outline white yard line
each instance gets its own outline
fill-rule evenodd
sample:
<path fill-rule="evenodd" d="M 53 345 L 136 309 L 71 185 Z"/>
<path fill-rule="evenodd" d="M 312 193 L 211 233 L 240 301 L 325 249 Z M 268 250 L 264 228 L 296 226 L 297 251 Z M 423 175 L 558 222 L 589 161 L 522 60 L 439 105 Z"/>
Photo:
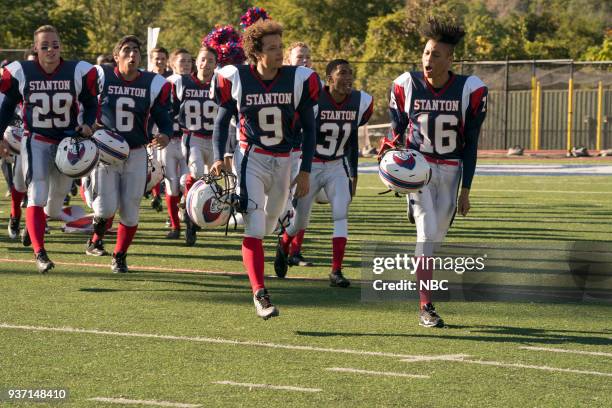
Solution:
<path fill-rule="evenodd" d="M 315 388 L 309 388 L 290 386 L 284 386 L 265 384 L 241 383 L 230 381 L 216 381 L 212 384 L 228 385 L 246 387 L 251 389 L 254 388 L 261 388 L 279 390 L 287 391 L 308 392 L 321 392 L 323 389 Z"/>
<path fill-rule="evenodd" d="M 94 401 L 110 403 L 129 405 L 140 405 L 155 406 L 164 407 L 187 408 L 196 408 L 203 406 L 199 404 L 192 404 L 169 402 L 164 401 L 142 400 L 136 400 L 121 398 L 115 398 L 97 397 L 95 398 L 90 398 L 89 401 Z"/>
<path fill-rule="evenodd" d="M 591 375 L 599 376 L 612 377 L 612 373 L 599 372 L 595 371 L 582 370 L 562 368 L 552 367 L 546 366 L 530 365 L 518 363 L 509 363 L 494 361 L 476 360 L 460 359 L 449 360 L 447 361 L 452 361 L 470 364 L 493 366 L 498 367 L 515 368 L 533 369 L 554 372 L 563 372 L 567 373 Z M 404 362 L 414 362 L 410 359 L 403 359 Z"/>
<path fill-rule="evenodd" d="M 612 353 L 578 350 L 563 349 L 555 348 L 540 347 L 530 346 L 522 346 L 518 349 L 537 351 L 544 351 L 549 352 L 564 353 L 579 354 L 586 355 L 599 356 L 612 357 Z"/>
<path fill-rule="evenodd" d="M 124 337 L 145 338 L 167 340 L 173 340 L 195 342 L 232 345 L 261 347 L 277 349 L 320 352 L 358 355 L 367 356 L 387 357 L 405 359 L 412 361 L 448 360 L 452 360 L 458 358 L 455 356 L 433 355 L 429 356 L 423 355 L 409 355 L 375 351 L 329 348 L 299 345 L 245 341 L 217 338 L 195 336 L 197 337 L 153 334 L 147 333 L 119 332 L 90 329 L 85 329 L 66 327 L 55 327 L 14 325 L 6 323 L 0 323 L 0 329 L 9 329 L 31 331 L 39 331 L 86 334 L 102 335 Z"/>
<path fill-rule="evenodd" d="M 364 374 L 368 375 L 383 376 L 400 377 L 415 378 L 428 379 L 431 377 L 427 375 L 409 374 L 410 373 L 395 372 L 386 372 L 374 371 L 359 369 L 351 368 L 335 367 L 326 368 L 326 371 L 341 372 L 347 373 Z"/>

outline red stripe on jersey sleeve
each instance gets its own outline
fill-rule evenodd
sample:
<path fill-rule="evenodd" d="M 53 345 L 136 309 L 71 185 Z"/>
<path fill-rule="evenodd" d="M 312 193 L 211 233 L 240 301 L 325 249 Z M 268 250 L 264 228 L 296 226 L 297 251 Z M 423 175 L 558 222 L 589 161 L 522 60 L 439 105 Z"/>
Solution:
<path fill-rule="evenodd" d="M 316 73 L 312 73 L 308 79 L 309 95 L 312 101 L 317 102 L 319 97 L 319 84 L 320 84 L 318 76 Z"/>
<path fill-rule="evenodd" d="M 4 69 L 2 75 L 0 79 L 0 92 L 5 93 L 11 88 L 12 79 L 13 79 L 11 74 L 8 69 Z"/>
<path fill-rule="evenodd" d="M 162 105 L 166 105 L 168 101 L 170 95 L 171 89 L 171 85 L 168 81 L 162 86 L 158 99 L 160 104 Z"/>
<path fill-rule="evenodd" d="M 486 88 L 484 87 L 480 87 L 471 93 L 470 98 L 470 108 L 472 112 L 473 115 L 476 115 L 478 113 L 477 111 L 482 101 Z"/>
<path fill-rule="evenodd" d="M 87 74 L 86 75 L 86 81 L 85 81 L 88 92 L 89 91 L 92 96 L 96 96 L 98 93 L 97 86 L 98 74 L 96 68 L 91 68 Z"/>
<path fill-rule="evenodd" d="M 220 105 L 223 105 L 230 101 L 231 97 L 232 82 L 220 75 L 217 75 L 217 86 L 221 96 Z"/>
<path fill-rule="evenodd" d="M 397 108 L 400 112 L 405 112 L 405 97 L 404 90 L 403 86 L 396 84 L 394 84 L 393 92 L 396 100 Z"/>

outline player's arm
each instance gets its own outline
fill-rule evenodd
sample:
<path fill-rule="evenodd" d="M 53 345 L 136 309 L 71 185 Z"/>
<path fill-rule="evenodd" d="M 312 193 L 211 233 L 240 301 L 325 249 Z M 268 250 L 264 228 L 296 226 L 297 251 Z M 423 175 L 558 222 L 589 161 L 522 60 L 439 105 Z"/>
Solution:
<path fill-rule="evenodd" d="M 316 136 L 318 128 L 317 123 L 318 100 L 320 91 L 320 80 L 318 76 L 315 72 L 311 72 L 303 83 L 299 102 L 297 111 L 299 115 L 303 133 L 302 142 L 302 159 L 299 172 L 295 180 L 292 181 L 292 185 L 296 185 L 295 194 L 295 198 L 300 198 L 308 194 L 310 182 L 309 179 L 316 143 Z"/>
<path fill-rule="evenodd" d="M 470 100 L 466 115 L 466 121 L 464 129 L 464 137 L 465 141 L 462 158 L 463 164 L 462 186 L 460 195 L 458 201 L 458 212 L 462 215 L 466 216 L 470 209 L 469 194 L 477 163 L 477 148 L 480 131 L 486 115 L 488 89 L 483 84 L 470 93 Z"/>
<path fill-rule="evenodd" d="M 171 89 L 171 84 L 164 80 L 154 100 L 150 110 L 152 118 L 157 125 L 159 130 L 159 134 L 153 136 L 152 145 L 155 147 L 163 148 L 167 146 L 169 142 L 169 136 L 173 134 L 173 122 L 169 108 Z M 163 79 L 160 75 L 159 77 Z"/>
<path fill-rule="evenodd" d="M 379 159 L 387 149 L 405 145 L 405 133 L 409 123 L 409 118 L 407 113 L 405 110 L 405 92 L 404 87 L 394 81 L 391 87 L 389 103 L 389 112 L 391 123 L 391 128 L 390 135 L 383 139 L 379 152 Z"/>
<path fill-rule="evenodd" d="M 5 68 L 0 79 L 0 90 L 4 95 L 3 101 L 0 105 L 0 139 L 2 140 L 0 144 L 0 158 L 8 157 L 10 153 L 7 142 L 3 140 L 4 131 L 13 119 L 16 108 L 23 98 L 19 90 L 19 84 L 8 69 L 12 64 Z"/>
<path fill-rule="evenodd" d="M 358 177 L 358 165 L 359 149 L 358 128 L 353 130 L 353 134 L 350 135 L 350 146 L 348 154 L 349 164 L 349 174 L 352 180 L 352 195 L 354 196 L 356 192 Z M 358 127 L 366 125 L 369 121 L 373 113 L 374 101 L 372 96 L 362 91 L 361 92 L 359 114 L 359 120 Z"/>
<path fill-rule="evenodd" d="M 210 170 L 211 174 L 218 175 L 222 171 L 230 171 L 225 168 L 224 157 L 227 148 L 230 129 L 230 124 L 232 119 L 237 113 L 237 102 L 232 96 L 233 82 L 222 75 L 226 72 L 218 72 L 213 78 L 211 82 L 211 88 L 214 99 L 218 106 L 217 115 L 214 122 L 212 139 L 214 162 Z M 228 71 L 233 68 L 228 67 Z M 238 74 L 234 73 L 235 77 Z"/>
<path fill-rule="evenodd" d="M 75 76 L 79 77 L 80 89 L 79 88 L 77 98 L 83 108 L 82 113 L 82 124 L 75 129 L 82 135 L 86 137 L 91 136 L 93 127 L 97 117 L 98 109 L 99 80 L 98 76 L 98 72 L 96 68 L 87 62 L 80 61 L 75 68 Z"/>
<path fill-rule="evenodd" d="M 359 150 L 358 129 L 354 129 L 349 137 L 349 143 L 347 155 L 348 162 L 349 166 L 348 167 L 349 177 L 351 178 L 352 196 L 356 194 L 357 181 L 358 177 L 358 164 Z"/>

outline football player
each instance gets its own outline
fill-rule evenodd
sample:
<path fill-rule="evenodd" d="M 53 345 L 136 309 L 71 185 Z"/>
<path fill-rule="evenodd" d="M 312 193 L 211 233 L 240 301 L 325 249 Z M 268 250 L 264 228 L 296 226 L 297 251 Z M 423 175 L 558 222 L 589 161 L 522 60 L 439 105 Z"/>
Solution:
<path fill-rule="evenodd" d="M 458 75 L 451 71 L 454 48 L 465 34 L 460 26 L 431 17 L 423 30 L 423 36 L 428 39 L 422 55 L 422 72 L 406 72 L 393 81 L 389 104 L 392 121 L 393 142 L 384 139 L 381 154 L 390 146 L 405 146 L 420 151 L 431 165 L 432 173 L 429 184 L 419 192 L 408 195 L 409 217 L 413 218 L 417 228 L 417 244 L 415 256 L 430 257 L 444 239 L 456 213 L 466 216 L 470 209 L 469 193 L 476 166 L 478 135 L 486 114 L 488 88 L 478 77 Z M 426 327 L 440 327 L 445 325 L 431 302 L 431 293 L 427 290 L 419 290 L 420 304 L 419 324 Z M 429 282 L 432 278 L 432 268 L 420 267 L 416 272 L 419 289 L 422 282 Z M 408 126 L 410 130 L 407 141 L 404 136 Z"/>
<path fill-rule="evenodd" d="M 284 277 L 287 271 L 287 255 L 291 241 L 297 238 L 298 234 L 307 227 L 313 202 L 319 191 L 323 188 L 330 200 L 334 225 L 332 242 L 333 256 L 331 272 L 329 276 L 332 286 L 347 287 L 351 284 L 343 275 L 341 270 L 348 233 L 348 208 L 356 189 L 358 156 L 358 128 L 366 124 L 371 116 L 373 109 L 373 97 L 362 91 L 353 90 L 353 71 L 347 60 L 335 59 L 326 66 L 326 85 L 320 95 L 318 104 L 317 141 L 311 172 L 309 192 L 305 197 L 298 199 L 293 221 L 284 233 L 279 245 L 275 261 L 275 270 L 279 277 Z"/>
<path fill-rule="evenodd" d="M 217 53 L 213 48 L 205 46 L 199 52 L 196 59 L 197 74 L 189 74 L 178 77 L 173 83 L 173 98 L 174 110 L 178 112 L 179 124 L 185 131 L 183 142 L 184 154 L 188 164 L 188 173 L 185 180 L 184 194 L 185 198 L 195 181 L 207 173 L 213 161 L 212 137 L 214 122 L 217 112 L 217 105 L 209 94 L 211 82 L 217 62 Z M 185 212 L 185 244 L 193 247 L 197 238 L 197 227 Z"/>
<path fill-rule="evenodd" d="M 62 46 L 58 32 L 54 26 L 46 25 L 38 28 L 34 33 L 34 47 L 37 57 L 34 61 L 13 62 L 5 68 L 0 84 L 0 91 L 7 95 L 0 111 L 0 134 L 2 134 L 13 117 L 16 105 L 23 101 L 23 121 L 26 132 L 22 141 L 22 150 L 24 154 L 22 164 L 28 188 L 28 206 L 26 210 L 26 225 L 35 255 L 38 271 L 44 274 L 54 267 L 54 263 L 50 260 L 44 247 L 44 238 L 46 219 L 44 207 L 49 203 L 60 207 L 48 209 L 50 214 L 59 213 L 64 199 L 72 184 L 72 179 L 60 173 L 54 165 L 55 152 L 61 140 L 76 131 L 86 137 L 91 136 L 97 108 L 97 72 L 89 63 L 82 61 L 66 61 L 61 58 Z M 82 105 L 83 124 L 78 125 L 79 101 Z M 0 148 L 0 155 L 5 156 L 7 152 L 5 140 Z"/>
<path fill-rule="evenodd" d="M 245 213 L 245 235 L 242 246 L 243 262 L 251 284 L 257 315 L 265 319 L 279 315 L 278 309 L 272 304 L 264 283 L 264 264 L 263 237 L 273 232 L 286 202 L 291 185 L 296 184 L 295 197 L 302 197 L 308 193 L 310 172 L 315 141 L 315 109 L 320 87 L 320 80 L 315 72 L 305 67 L 283 66 L 282 26 L 273 20 L 260 20 L 245 31 L 243 39 L 244 50 L 253 65 L 227 66 L 218 71 L 213 81 L 215 98 L 219 106 L 213 133 L 214 163 L 210 173 L 218 174 L 225 169 L 223 160 L 231 117 L 238 111 L 240 118 L 240 154 L 234 157 L 240 183 L 240 207 Z M 290 153 L 297 137 L 295 120 L 299 116 L 303 130 L 302 151 L 303 155 L 299 173 L 294 180 L 290 180 Z"/>
<path fill-rule="evenodd" d="M 105 249 L 102 241 L 107 228 L 107 221 L 119 209 L 120 217 L 115 248 L 112 257 L 111 268 L 114 273 L 128 273 L 126 256 L 137 229 L 139 220 L 140 202 L 147 183 L 147 151 L 146 146 L 150 143 L 153 148 L 163 148 L 168 145 L 173 130 L 169 107 L 171 84 L 160 75 L 138 69 L 141 59 L 141 42 L 137 37 L 129 35 L 119 39 L 113 50 L 113 55 L 117 64 L 115 68 L 106 65 L 96 66 L 99 77 L 100 107 L 100 126 L 118 132 L 128 143 L 131 149 L 128 158 L 123 162 L 113 165 L 100 162 L 91 175 L 93 186 L 94 233 L 87 246 L 86 253 L 92 255 L 104 255 Z M 154 120 L 161 132 L 150 139 L 147 132 L 147 124 L 150 119 Z"/>
<path fill-rule="evenodd" d="M 180 235 L 179 204 L 181 195 L 180 186 L 180 177 L 187 172 L 187 168 L 181 142 L 183 133 L 177 116 L 178 110 L 172 109 L 172 103 L 169 107 L 173 110 L 172 115 L 174 119 L 174 130 L 169 144 L 165 149 L 161 150 L 160 159 L 161 163 L 164 167 L 165 187 L 165 198 L 171 229 L 165 238 L 172 239 L 178 239 Z M 181 81 L 182 75 L 187 75 L 191 73 L 192 63 L 192 58 L 190 53 L 186 49 L 180 48 L 173 51 L 170 58 L 170 61 L 175 73 L 166 79 L 172 84 Z"/>
<path fill-rule="evenodd" d="M 295 42 L 290 45 L 285 54 L 285 64 L 296 66 L 304 66 L 312 69 L 312 62 L 310 49 L 306 43 L 302 42 Z M 313 264 L 305 259 L 301 252 L 302 245 L 304 238 L 305 230 L 303 229 L 297 232 L 291 243 L 288 261 L 289 266 L 312 266 Z M 300 168 L 301 154 L 300 144 L 302 140 L 297 140 L 295 145 L 291 153 L 291 175 L 292 179 L 296 176 Z M 284 219 L 281 220 L 282 227 L 286 227 L 291 223 L 295 213 L 293 205 L 293 194 L 290 194 L 286 206 Z"/>
<path fill-rule="evenodd" d="M 172 70 L 168 68 L 169 54 L 166 48 L 162 47 L 156 47 L 151 51 L 151 55 L 149 57 L 149 63 L 150 71 L 161 75 L 165 78 L 167 78 L 173 74 Z M 151 208 L 160 213 L 163 209 L 161 197 L 161 182 L 153 187 L 151 191 L 152 198 L 151 201 Z M 151 122 L 148 126 L 149 135 L 151 136 L 157 133 L 157 130 Z M 154 156 L 161 162 L 161 151 L 157 150 L 151 150 L 150 153 L 156 155 Z"/>

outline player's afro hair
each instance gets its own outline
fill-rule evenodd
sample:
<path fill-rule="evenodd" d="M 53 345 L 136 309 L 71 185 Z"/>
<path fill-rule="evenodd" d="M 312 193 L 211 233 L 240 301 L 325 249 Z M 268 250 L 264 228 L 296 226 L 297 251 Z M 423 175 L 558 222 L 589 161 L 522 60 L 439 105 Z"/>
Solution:
<path fill-rule="evenodd" d="M 429 17 L 426 24 L 422 27 L 421 33 L 425 38 L 448 44 L 454 47 L 461 41 L 465 34 L 464 29 L 459 25 L 450 21 L 443 21 L 435 17 Z"/>
<path fill-rule="evenodd" d="M 247 28 L 243 36 L 243 45 L 247 58 L 253 63 L 257 62 L 256 54 L 261 53 L 263 45 L 262 41 L 264 36 L 269 35 L 278 35 L 282 36 L 283 30 L 282 25 L 275 21 L 270 19 L 265 20 L 259 20 L 254 24 Z"/>

